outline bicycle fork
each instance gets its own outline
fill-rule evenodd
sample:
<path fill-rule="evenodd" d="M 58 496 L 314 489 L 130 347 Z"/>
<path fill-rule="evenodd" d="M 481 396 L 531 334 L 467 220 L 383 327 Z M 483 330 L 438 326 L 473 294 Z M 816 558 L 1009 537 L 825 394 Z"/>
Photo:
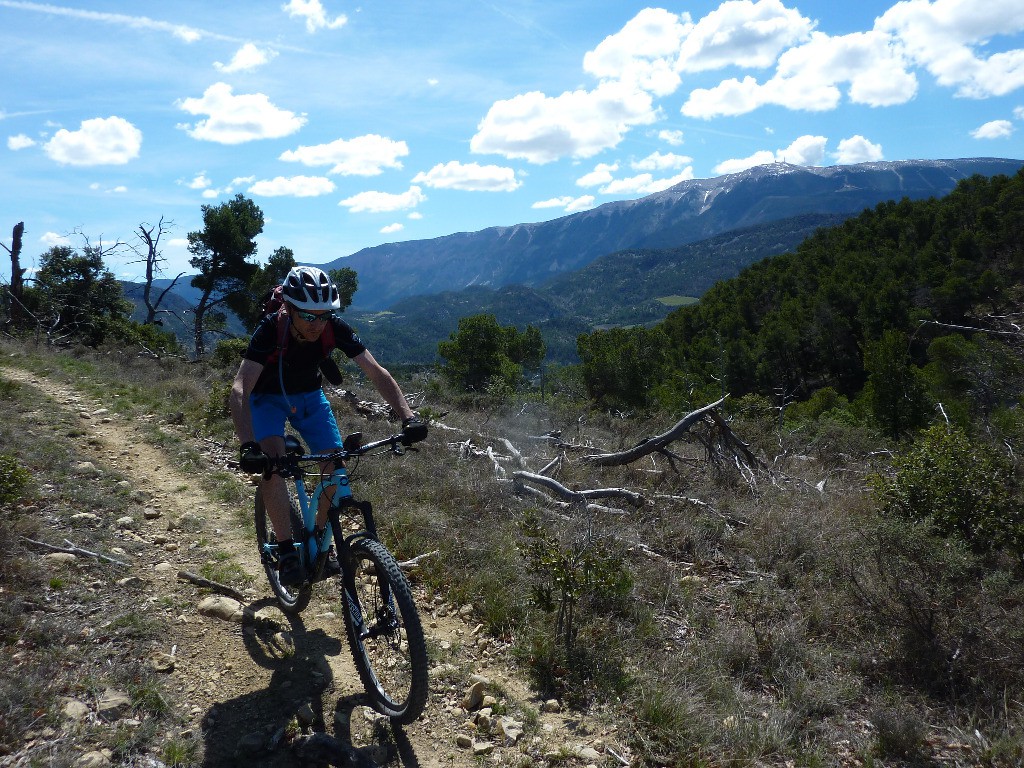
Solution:
<path fill-rule="evenodd" d="M 356 540 L 368 538 L 376 540 L 377 534 L 370 501 L 355 501 L 350 495 L 329 510 L 329 523 L 333 532 L 343 572 L 342 585 L 342 596 L 361 641 L 392 633 L 399 628 L 394 603 L 390 591 L 390 582 L 386 579 L 378 580 L 377 585 L 380 592 L 380 603 L 375 616 L 366 617 L 363 612 L 364 607 L 358 597 L 356 581 L 356 559 L 352 553 L 352 545 Z M 362 515 L 364 528 L 345 537 L 341 529 L 340 514 L 343 507 L 355 507 Z M 367 625 L 368 617 L 372 624 Z"/>

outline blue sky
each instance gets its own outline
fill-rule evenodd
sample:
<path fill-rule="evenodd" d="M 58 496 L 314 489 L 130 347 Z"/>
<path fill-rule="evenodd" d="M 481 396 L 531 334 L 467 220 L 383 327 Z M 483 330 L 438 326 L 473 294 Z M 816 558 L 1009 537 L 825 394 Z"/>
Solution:
<path fill-rule="evenodd" d="M 138 245 L 139 226 L 168 225 L 161 243 L 167 277 L 189 270 L 185 238 L 202 227 L 201 208 L 245 193 L 267 217 L 258 255 L 264 258 L 280 246 L 291 247 L 300 262 L 324 263 L 374 245 L 554 218 L 616 200 L 637 198 L 690 178 L 708 178 L 774 160 L 819 166 L 879 160 L 989 156 L 1024 158 L 1024 4 L 1018 0 L 906 0 L 902 2 L 751 0 L 646 4 L 620 0 L 371 2 L 359 5 L 333 0 L 250 0 L 230 3 L 93 0 L 71 4 L 0 0 L 0 242 L 9 246 L 14 223 L 26 222 L 22 264 L 31 267 L 53 243 Z M 115 275 L 129 279 L 142 273 L 130 248 L 106 258 Z M 0 251 L 0 275 L 9 276 L 10 260 Z"/>

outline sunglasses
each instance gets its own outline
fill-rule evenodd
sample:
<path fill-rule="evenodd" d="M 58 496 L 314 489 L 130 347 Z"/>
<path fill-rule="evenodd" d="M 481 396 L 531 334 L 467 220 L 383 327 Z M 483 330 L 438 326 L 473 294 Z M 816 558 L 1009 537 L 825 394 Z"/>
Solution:
<path fill-rule="evenodd" d="M 328 321 L 332 313 L 326 312 L 320 314 L 316 314 L 296 309 L 294 312 L 298 317 L 307 322 L 311 323 Z"/>

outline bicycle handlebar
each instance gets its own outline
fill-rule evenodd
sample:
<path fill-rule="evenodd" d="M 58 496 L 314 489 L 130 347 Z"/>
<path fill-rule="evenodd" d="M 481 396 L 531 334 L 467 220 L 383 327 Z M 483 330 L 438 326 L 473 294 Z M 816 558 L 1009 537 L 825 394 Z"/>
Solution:
<path fill-rule="evenodd" d="M 344 447 L 324 453 L 294 454 L 287 454 L 276 457 L 267 456 L 268 471 L 288 470 L 304 464 L 344 461 L 365 455 L 381 447 L 386 447 L 388 452 L 398 455 L 403 455 L 407 446 L 404 442 L 404 436 L 400 433 L 353 447 Z"/>

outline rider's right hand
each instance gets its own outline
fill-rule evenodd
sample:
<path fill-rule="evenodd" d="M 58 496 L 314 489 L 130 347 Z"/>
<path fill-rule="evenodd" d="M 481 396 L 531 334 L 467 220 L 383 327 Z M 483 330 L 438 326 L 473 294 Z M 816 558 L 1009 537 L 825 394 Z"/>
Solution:
<path fill-rule="evenodd" d="M 240 456 L 239 465 L 242 470 L 250 474 L 260 474 L 266 471 L 267 467 L 267 456 L 262 450 L 259 444 L 253 440 L 240 445 Z"/>

